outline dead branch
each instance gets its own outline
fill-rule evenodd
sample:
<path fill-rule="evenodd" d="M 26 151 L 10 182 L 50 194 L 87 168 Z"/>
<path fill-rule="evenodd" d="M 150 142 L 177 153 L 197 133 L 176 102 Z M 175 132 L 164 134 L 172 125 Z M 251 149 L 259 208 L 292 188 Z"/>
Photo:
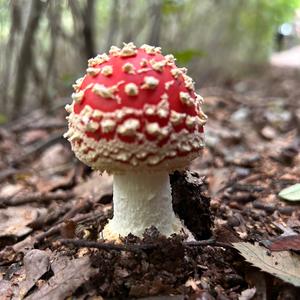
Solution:
<path fill-rule="evenodd" d="M 84 211 L 90 210 L 92 207 L 92 203 L 90 200 L 86 199 L 82 198 L 84 199 L 81 199 L 74 205 L 73 206 L 62 218 L 59 222 L 63 222 L 65 220 L 73 218 L 76 215 Z"/>
<path fill-rule="evenodd" d="M 48 212 L 46 216 L 42 214 L 38 216 L 36 220 L 33 221 L 29 226 L 33 229 L 35 230 L 42 229 L 55 223 L 60 217 L 61 216 L 65 214 L 72 209 L 73 205 L 73 203 L 71 200 L 64 205 L 55 207 L 55 209 Z"/>
<path fill-rule="evenodd" d="M 39 129 L 47 130 L 60 129 L 64 128 L 65 130 L 67 129 L 67 125 L 66 122 L 58 122 L 54 120 L 53 121 L 41 122 L 34 123 L 25 125 L 26 126 L 20 127 L 19 126 L 12 129 L 13 132 L 18 133 L 30 130 L 41 130 Z"/>
<path fill-rule="evenodd" d="M 98 242 L 93 241 L 89 241 L 81 239 L 62 239 L 58 240 L 64 245 L 71 245 L 77 248 L 85 247 L 90 248 L 94 248 L 109 251 L 111 250 L 120 251 L 139 252 L 143 250 L 149 250 L 156 249 L 160 245 L 155 243 L 151 244 L 117 244 L 105 242 L 98 241 Z M 191 242 L 183 242 L 184 247 L 196 247 L 213 246 L 227 248 L 232 248 L 229 244 L 217 242 L 214 238 L 206 240 Z"/>
<path fill-rule="evenodd" d="M 212 238 L 207 240 L 197 241 L 185 242 L 183 243 L 185 247 L 195 247 L 212 246 L 226 248 L 232 248 L 232 246 L 230 244 L 216 241 L 214 238 Z"/>
<path fill-rule="evenodd" d="M 0 183 L 9 177 L 14 175 L 18 173 L 19 172 L 20 172 L 19 170 L 12 168 L 9 168 L 5 169 L 1 171 L 0 172 Z"/>
<path fill-rule="evenodd" d="M 103 242 L 97 242 L 84 240 L 66 239 L 59 239 L 60 243 L 64 245 L 71 245 L 76 247 L 77 248 L 86 247 L 90 248 L 94 248 L 109 251 L 113 250 L 120 251 L 139 252 L 142 250 L 149 250 L 157 248 L 157 244 L 118 244 Z"/>
<path fill-rule="evenodd" d="M 107 219 L 107 215 L 102 212 L 98 213 L 96 213 L 93 211 L 86 214 L 75 216 L 75 217 L 68 220 L 69 221 L 71 221 L 75 223 L 82 223 L 89 222 L 92 218 L 92 220 L 96 219 L 100 221 L 106 220 Z M 59 233 L 61 229 L 62 229 L 64 225 L 63 221 L 68 221 L 64 217 L 62 222 L 57 224 L 49 229 L 45 232 L 39 234 L 34 237 L 37 242 L 40 242 L 44 240 L 44 239 Z"/>
<path fill-rule="evenodd" d="M 9 160 L 9 163 L 14 166 L 16 166 L 33 155 L 48 148 L 50 146 L 55 144 L 59 142 L 65 142 L 65 140 L 62 135 L 63 135 L 63 132 L 59 132 L 52 135 L 49 139 L 45 141 L 41 141 L 35 144 L 27 150 L 26 149 L 25 153 L 17 158 Z"/>
<path fill-rule="evenodd" d="M 21 205 L 34 202 L 45 203 L 54 200 L 59 200 L 64 201 L 69 200 L 69 199 L 74 197 L 74 193 L 71 191 L 57 191 L 55 192 L 46 192 L 48 193 L 35 192 L 24 194 L 18 194 L 14 196 L 10 197 L 0 197 L 0 205 L 5 206 L 14 206 Z"/>

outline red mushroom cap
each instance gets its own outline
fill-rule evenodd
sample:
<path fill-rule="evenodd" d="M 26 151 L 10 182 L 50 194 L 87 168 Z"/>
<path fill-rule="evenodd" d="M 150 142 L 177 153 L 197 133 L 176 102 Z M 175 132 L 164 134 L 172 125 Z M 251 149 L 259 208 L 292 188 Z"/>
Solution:
<path fill-rule="evenodd" d="M 108 55 L 104 54 L 96 56 L 88 61 L 87 75 L 77 80 L 74 86 L 75 91 L 72 95 L 74 102 L 66 107 L 69 114 L 69 130 L 66 134 L 77 157 L 88 165 L 101 171 L 105 170 L 112 172 L 123 171 L 139 167 L 141 169 L 166 170 L 170 171 L 184 167 L 198 155 L 203 145 L 203 126 L 207 119 L 201 109 L 202 97 L 195 93 L 193 80 L 186 73 L 186 69 L 176 67 L 173 55 L 162 56 L 160 48 L 144 45 L 137 49 L 133 43 L 125 44 L 122 49 L 112 46 Z"/>

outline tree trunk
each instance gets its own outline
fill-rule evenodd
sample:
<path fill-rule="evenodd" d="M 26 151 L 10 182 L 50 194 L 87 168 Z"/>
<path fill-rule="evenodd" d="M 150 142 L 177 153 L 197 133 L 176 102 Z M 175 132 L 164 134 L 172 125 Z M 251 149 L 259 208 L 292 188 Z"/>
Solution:
<path fill-rule="evenodd" d="M 95 56 L 96 55 L 95 50 L 94 32 L 95 2 L 95 0 L 87 0 L 86 6 L 83 12 L 83 29 L 84 47 L 87 60 L 88 59 Z"/>
<path fill-rule="evenodd" d="M 40 100 L 41 100 L 41 106 L 48 111 L 50 110 L 51 106 L 51 101 L 49 93 L 49 84 L 53 75 L 53 70 L 54 70 L 58 38 L 60 30 L 61 18 L 61 14 L 62 10 L 60 2 L 49 2 L 49 12 L 48 17 L 49 27 L 51 34 L 51 48 L 49 52 L 49 56 L 47 60 L 48 65 L 47 66 L 47 70 L 44 75 L 45 75 L 43 82 Z"/>
<path fill-rule="evenodd" d="M 5 54 L 5 61 L 4 63 L 5 67 L 4 72 L 3 81 L 1 85 L 2 93 L 2 99 L 3 103 L 2 108 L 3 112 L 6 113 L 8 108 L 7 106 L 9 101 L 9 93 L 8 93 L 10 85 L 11 79 L 11 74 L 13 63 L 12 61 L 16 50 L 15 44 L 16 40 L 16 36 L 21 30 L 21 23 L 22 16 L 20 8 L 20 2 L 14 0 L 10 2 L 11 8 L 11 24 L 9 38 L 6 49 Z"/>
<path fill-rule="evenodd" d="M 35 32 L 37 31 L 39 22 L 43 9 L 46 4 L 39 0 L 32 0 L 31 5 L 30 12 L 27 25 L 25 31 L 20 51 L 19 56 L 17 67 L 17 74 L 14 93 L 13 101 L 13 105 L 12 118 L 17 118 L 22 110 L 23 106 L 25 90 L 26 90 L 27 78 L 28 71 L 31 64 L 33 51 L 34 41 Z"/>
<path fill-rule="evenodd" d="M 157 0 L 153 0 L 150 6 L 150 9 L 153 19 L 152 27 L 150 28 L 150 32 L 149 36 L 148 41 L 149 44 L 155 46 L 159 46 L 160 42 L 160 36 L 162 17 L 162 9 L 163 1 Z"/>
<path fill-rule="evenodd" d="M 111 14 L 107 40 L 106 49 L 108 50 L 113 43 L 115 42 L 115 38 L 119 25 L 119 0 L 113 0 L 112 3 Z"/>

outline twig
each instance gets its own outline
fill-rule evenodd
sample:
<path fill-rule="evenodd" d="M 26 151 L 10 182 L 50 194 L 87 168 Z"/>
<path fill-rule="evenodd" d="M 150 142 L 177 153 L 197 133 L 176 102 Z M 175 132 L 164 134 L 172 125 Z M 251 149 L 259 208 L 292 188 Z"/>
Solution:
<path fill-rule="evenodd" d="M 63 132 L 59 132 L 51 136 L 50 137 L 48 140 L 39 142 L 31 147 L 22 155 L 17 158 L 18 159 L 13 159 L 9 160 L 9 163 L 14 166 L 18 165 L 19 164 L 30 156 L 46 149 L 50 146 L 55 144 L 59 142 L 65 142 L 65 140 L 62 135 L 63 135 Z"/>
<path fill-rule="evenodd" d="M 153 243 L 155 244 L 117 244 L 98 241 L 98 242 L 79 239 L 78 240 L 74 239 L 60 239 L 59 241 L 64 245 L 71 245 L 79 248 L 83 247 L 100 249 L 108 251 L 111 250 L 122 251 L 139 252 L 143 250 L 150 250 L 159 247 L 159 244 Z M 218 242 L 213 238 L 207 240 L 191 242 L 183 242 L 183 246 L 188 247 L 197 247 L 210 246 L 208 245 L 219 247 L 228 248 L 232 248 L 229 244 Z"/>
<path fill-rule="evenodd" d="M 24 126 L 20 127 L 16 127 L 16 128 L 12 130 L 16 133 L 25 132 L 23 131 L 32 130 L 42 129 L 46 130 L 59 129 L 63 128 L 66 129 L 67 127 L 66 122 L 59 122 L 54 120 L 54 121 L 43 123 L 40 122 L 36 123 L 28 124 Z"/>
<path fill-rule="evenodd" d="M 82 215 L 76 216 L 70 220 L 76 223 L 83 223 L 90 220 L 91 218 L 100 220 L 105 219 L 107 219 L 107 215 L 102 212 L 101 213 L 89 212 L 89 213 Z M 39 234 L 34 237 L 35 238 L 37 242 L 41 242 L 42 240 L 46 238 L 54 235 L 60 232 L 61 229 L 64 225 L 63 221 L 67 219 L 63 218 L 62 222 L 59 223 L 49 229 L 45 232 Z"/>
<path fill-rule="evenodd" d="M 2 171 L 0 171 L 0 182 L 1 182 L 7 178 L 16 174 L 21 171 L 18 170 L 13 168 L 9 168 L 7 169 L 6 169 Z"/>
<path fill-rule="evenodd" d="M 92 207 L 92 203 L 90 200 L 83 198 L 76 202 L 76 204 L 67 212 L 63 215 L 63 217 L 56 223 L 60 223 L 64 221 L 72 218 L 77 214 L 83 212 L 81 211 L 90 210 Z"/>
<path fill-rule="evenodd" d="M 199 241 L 183 242 L 184 246 L 189 247 L 195 247 L 212 246 L 226 248 L 232 248 L 232 246 L 230 244 L 216 241 L 214 238 L 211 238 L 211 239 Z"/>
<path fill-rule="evenodd" d="M 46 192 L 48 193 L 35 192 L 24 194 L 18 194 L 14 196 L 10 197 L 0 197 L 0 205 L 5 206 L 14 206 L 21 205 L 34 202 L 48 202 L 54 200 L 60 200 L 64 201 L 68 200 L 73 197 L 74 197 L 74 193 L 71 191 L 57 191 L 55 192 Z"/>
<path fill-rule="evenodd" d="M 71 210 L 74 204 L 70 201 L 65 204 L 66 205 L 56 207 L 55 205 L 55 209 L 50 212 L 48 212 L 46 216 L 42 214 L 38 216 L 38 218 L 31 223 L 30 222 L 29 227 L 33 228 L 34 230 L 46 228 L 44 227 L 51 225 L 57 221 L 60 217 L 60 216 L 64 215 Z"/>
<path fill-rule="evenodd" d="M 97 242 L 84 240 L 78 239 L 80 240 L 70 239 L 61 239 L 59 240 L 62 244 L 67 245 L 72 245 L 78 248 L 85 247 L 91 248 L 95 248 L 109 251 L 110 250 L 122 251 L 139 252 L 142 250 L 155 249 L 159 245 L 155 244 L 132 244 L 128 245 L 124 244 L 118 244 L 102 242 Z"/>
<path fill-rule="evenodd" d="M 233 191 L 250 192 L 252 193 L 257 192 L 262 192 L 264 189 L 262 187 L 254 185 L 246 184 L 244 184 L 234 183 L 232 187 L 231 187 Z"/>

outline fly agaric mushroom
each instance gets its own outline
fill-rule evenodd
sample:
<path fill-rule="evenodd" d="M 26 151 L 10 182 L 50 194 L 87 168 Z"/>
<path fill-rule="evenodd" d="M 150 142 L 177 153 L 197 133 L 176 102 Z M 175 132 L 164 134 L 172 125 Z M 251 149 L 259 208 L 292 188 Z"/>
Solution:
<path fill-rule="evenodd" d="M 185 168 L 189 162 L 198 156 L 203 146 L 203 127 L 207 119 L 201 109 L 202 97 L 195 93 L 193 80 L 186 73 L 186 68 L 177 68 L 173 55 L 162 55 L 160 48 L 147 45 L 138 48 L 132 43 L 128 43 L 121 49 L 112 45 L 108 55 L 103 54 L 89 60 L 87 73 L 84 77 L 77 80 L 74 86 L 75 91 L 72 95 L 73 103 L 67 106 L 69 129 L 66 134 L 77 157 L 83 162 L 96 170 L 112 173 L 114 177 L 113 194 L 114 215 L 104 229 L 103 238 L 114 241 L 131 233 L 141 237 L 147 227 L 154 225 L 162 234 L 169 236 L 174 233 L 187 232 L 180 220 L 175 215 L 172 208 L 171 188 L 169 181 L 169 172 Z"/>

